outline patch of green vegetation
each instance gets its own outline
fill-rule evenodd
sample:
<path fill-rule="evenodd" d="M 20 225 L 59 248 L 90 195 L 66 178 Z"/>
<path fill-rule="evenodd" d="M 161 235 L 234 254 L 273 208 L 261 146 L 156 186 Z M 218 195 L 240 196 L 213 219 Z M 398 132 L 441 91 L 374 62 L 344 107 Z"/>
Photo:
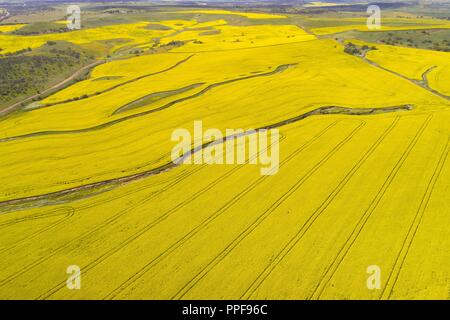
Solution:
<path fill-rule="evenodd" d="M 353 32 L 352 35 L 356 38 L 368 42 L 402 46 L 450 52 L 450 29 L 431 29 L 427 30 L 409 30 L 382 32 Z"/>
<path fill-rule="evenodd" d="M 251 25 L 278 24 L 285 24 L 288 19 L 250 19 L 243 16 L 228 14 L 185 13 L 181 11 L 186 11 L 205 8 L 192 6 L 188 7 L 178 7 L 162 8 L 161 6 L 122 4 L 123 5 L 111 4 L 112 5 L 103 4 L 90 7 L 89 15 L 83 20 L 83 27 L 96 27 L 108 25 L 147 21 L 156 23 L 160 21 L 169 20 L 195 20 L 201 23 L 224 19 L 230 25 L 242 26 Z M 128 13 L 116 14 L 111 14 L 111 7 L 116 11 L 120 9 Z M 248 10 L 255 13 L 255 9 Z M 245 11 L 245 9 L 239 9 L 239 11 Z"/>
<path fill-rule="evenodd" d="M 54 21 L 59 19 L 63 19 L 66 15 L 67 5 L 51 5 L 47 2 L 33 1 L 27 1 L 26 5 L 22 3 L 12 6 L 10 8 L 11 15 L 1 23 L 9 24 L 13 23 L 19 23 L 30 24 L 35 22 L 46 21 Z"/>
<path fill-rule="evenodd" d="M 204 31 L 199 33 L 200 36 L 204 36 L 213 35 L 220 34 L 221 31 L 217 29 L 213 29 L 215 30 Z"/>
<path fill-rule="evenodd" d="M 306 20 L 304 21 L 304 25 L 309 28 L 317 28 L 332 27 L 345 26 L 358 24 L 358 22 L 353 21 L 349 20 L 345 20 L 345 18 L 340 18 L 342 19 L 336 19 L 316 20 Z"/>
<path fill-rule="evenodd" d="M 371 50 L 377 50 L 377 48 L 373 46 L 372 47 L 366 46 L 368 45 L 359 46 L 354 44 L 350 42 L 349 42 L 345 44 L 344 48 L 344 52 L 345 52 L 352 55 L 359 56 L 365 56 L 366 53 Z"/>
<path fill-rule="evenodd" d="M 185 43 L 184 41 L 178 40 L 173 40 L 171 41 L 166 44 L 159 45 L 159 47 L 165 47 L 174 48 L 183 46 Z M 158 46 L 157 43 L 156 46 Z"/>
<path fill-rule="evenodd" d="M 69 31 L 67 28 L 67 26 L 63 24 L 59 24 L 51 22 L 36 22 L 34 23 L 28 24 L 21 28 L 12 32 L 13 34 L 20 35 L 34 35 L 52 33 L 60 33 Z"/>
<path fill-rule="evenodd" d="M 48 43 L 35 51 L 27 50 L 18 54 L 11 55 L 0 58 L 0 105 L 6 105 L 21 98 L 41 93 L 53 84 L 63 80 L 93 59 L 93 56 L 88 52 L 75 45 L 69 43 L 49 41 Z"/>
<path fill-rule="evenodd" d="M 145 106 L 160 100 L 168 97 L 183 93 L 196 88 L 204 84 L 205 83 L 197 83 L 185 87 L 174 90 L 159 92 L 153 93 L 145 96 L 139 99 L 125 105 L 116 110 L 113 114 L 117 114 Z"/>
<path fill-rule="evenodd" d="M 159 24 L 150 24 L 145 27 L 145 29 L 152 30 L 164 31 L 168 30 L 172 30 L 172 28 L 170 28 L 170 27 Z"/>
<path fill-rule="evenodd" d="M 116 52 L 116 55 L 120 54 L 122 54 L 118 52 L 124 52 L 124 50 L 127 50 L 128 55 L 141 56 L 139 55 L 145 54 L 161 52 L 161 50 L 166 52 L 173 48 L 184 46 L 185 42 L 180 40 L 173 40 L 166 44 L 161 44 L 160 39 L 155 37 L 153 45 L 149 48 L 141 48 L 133 46 L 120 49 L 120 51 Z"/>
<path fill-rule="evenodd" d="M 419 5 L 412 6 L 401 8 L 406 13 L 414 14 L 418 17 L 430 17 L 450 20 L 450 3 L 440 2 L 432 3 L 431 0 L 428 4 L 422 3 Z"/>
<path fill-rule="evenodd" d="M 0 58 L 3 57 L 7 57 L 14 56 L 22 54 L 29 52 L 33 51 L 32 50 L 29 46 L 28 48 L 19 50 L 19 51 L 14 52 L 10 52 L 3 54 L 2 53 L 3 49 L 1 47 L 0 50 Z"/>

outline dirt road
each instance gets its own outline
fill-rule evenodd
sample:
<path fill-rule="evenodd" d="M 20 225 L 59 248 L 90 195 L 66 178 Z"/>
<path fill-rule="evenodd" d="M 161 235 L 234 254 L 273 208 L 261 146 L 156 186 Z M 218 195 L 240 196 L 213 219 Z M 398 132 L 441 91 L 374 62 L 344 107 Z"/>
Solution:
<path fill-rule="evenodd" d="M 11 105 L 1 110 L 0 111 L 0 117 L 8 114 L 20 108 L 24 103 L 29 103 L 34 99 L 43 96 L 52 91 L 57 90 L 63 87 L 68 83 L 77 77 L 85 71 L 89 69 L 97 66 L 105 62 L 105 60 L 99 60 L 88 65 L 78 70 L 73 74 L 69 77 L 47 89 L 42 92 L 26 98 Z"/>

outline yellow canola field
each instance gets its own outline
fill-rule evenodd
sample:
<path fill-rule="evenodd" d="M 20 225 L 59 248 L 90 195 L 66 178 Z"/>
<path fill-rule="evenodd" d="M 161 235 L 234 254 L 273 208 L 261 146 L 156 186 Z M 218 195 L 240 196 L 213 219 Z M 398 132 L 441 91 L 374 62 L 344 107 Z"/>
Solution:
<path fill-rule="evenodd" d="M 191 52 L 208 51 L 233 50 L 263 46 L 267 46 L 307 41 L 315 39 L 315 36 L 307 33 L 299 27 L 290 25 L 279 25 L 237 26 L 222 25 L 214 27 L 215 33 L 204 33 L 204 31 L 198 30 L 187 31 L 171 36 L 166 37 L 162 39 L 162 43 L 168 43 L 172 41 L 185 41 L 189 42 L 185 45 L 174 49 L 173 52 Z"/>
<path fill-rule="evenodd" d="M 429 19 L 420 19 L 398 18 L 382 18 L 380 29 L 372 30 L 367 27 L 367 18 L 360 18 L 332 19 L 308 18 L 309 21 L 322 21 L 331 26 L 310 28 L 312 32 L 317 35 L 324 35 L 338 33 L 352 30 L 372 32 L 383 31 L 408 30 L 435 29 L 443 29 L 450 28 L 450 24 L 447 20 Z M 332 27 L 333 21 L 336 25 Z"/>
<path fill-rule="evenodd" d="M 94 69 L 88 80 L 79 82 L 67 89 L 59 92 L 41 101 L 41 104 L 51 104 L 87 95 L 95 94 L 137 78 L 169 68 L 176 64 L 182 55 L 164 55 L 156 54 L 126 59 L 116 60 L 106 63 Z M 199 23 L 194 20 L 190 21 L 180 20 L 167 20 L 155 23 L 170 27 L 175 31 L 192 30 L 226 24 L 226 20 L 218 20 L 201 23 Z M 146 44 L 136 47 L 147 47 L 150 45 Z M 163 41 L 164 44 L 171 41 Z M 199 33 L 204 32 L 202 29 Z"/>
<path fill-rule="evenodd" d="M 323 106 L 370 107 L 382 107 L 411 104 L 420 110 L 443 108 L 445 103 L 425 90 L 419 90 L 412 84 L 364 63 L 357 58 L 346 54 L 329 39 L 277 47 L 275 52 L 272 47 L 243 50 L 232 55 L 223 55 L 219 53 L 204 53 L 193 56 L 190 60 L 174 69 L 127 85 L 91 98 L 31 111 L 0 122 L 1 138 L 19 137 L 13 140 L 0 142 L 3 167 L 1 178 L 5 182 L 0 188 L 2 198 L 9 199 L 51 192 L 83 184 L 96 182 L 149 170 L 169 161 L 173 143 L 169 140 L 175 122 L 180 127 L 191 127 L 194 120 L 201 119 L 211 127 L 222 128 L 252 128 L 277 122 Z M 182 97 L 192 95 L 212 84 L 229 80 L 238 80 L 214 87 L 199 96 L 179 102 L 165 109 L 149 114 L 144 111 L 158 108 L 177 98 L 172 96 L 143 108 L 133 109 L 127 113 L 113 114 L 120 107 L 150 93 L 172 90 L 205 80 L 205 85 L 190 92 L 183 93 Z M 277 67 L 284 64 L 295 64 L 281 72 L 271 74 Z M 20 170 L 28 179 L 18 180 L 14 174 Z M 24 166 L 32 155 L 35 166 Z M 251 72 L 269 73 L 269 77 Z M 224 72 L 218 76 L 216 70 L 221 68 Z M 84 163 L 82 168 L 77 167 L 76 163 Z M 137 116 L 128 119 L 129 114 Z M 66 130 L 82 130 L 72 132 Z"/>
<path fill-rule="evenodd" d="M 286 18 L 286 16 L 273 14 L 258 13 L 246 12 L 240 12 L 224 10 L 185 10 L 181 11 L 177 11 L 172 13 L 177 13 L 202 14 L 223 15 L 238 15 L 243 16 L 250 19 L 281 19 Z"/>
<path fill-rule="evenodd" d="M 430 86 L 436 90 L 450 97 L 450 62 L 443 64 L 439 65 L 428 73 L 427 78 Z M 450 58 L 450 54 L 447 58 L 448 59 Z"/>
<path fill-rule="evenodd" d="M 41 104 L 50 104 L 64 101 L 85 95 L 90 95 L 95 94 L 144 76 L 154 74 L 170 68 L 179 62 L 188 57 L 188 55 L 178 54 L 155 54 L 153 55 L 147 55 L 125 59 L 115 60 L 105 63 L 95 68 L 91 73 L 89 79 L 79 82 L 67 88 L 56 93 L 41 101 Z"/>
<path fill-rule="evenodd" d="M 237 299 L 241 298 L 262 299 L 352 298 L 363 299 L 393 298 L 442 299 L 447 298 L 448 217 L 442 197 L 448 192 L 449 165 L 441 160 L 448 152 L 448 112 L 440 112 L 430 119 L 429 114 L 354 117 L 338 116 L 310 119 L 282 128 L 280 173 L 273 176 L 260 176 L 257 166 L 184 166 L 81 201 L 0 216 L 0 224 L 8 234 L 1 233 L 0 237 L 7 239 L 0 248 L 0 298 L 75 299 L 79 298 L 114 299 Z M 379 264 L 385 277 L 398 279 L 383 290 L 367 290 L 367 265 Z M 65 268 L 76 262 L 83 271 L 83 290 L 67 290 Z M 423 218 L 418 229 L 417 214 Z M 418 230 L 414 239 L 410 237 L 411 231 Z M 33 281 L 37 273 L 40 281 Z"/>
<path fill-rule="evenodd" d="M 6 33 L 14 31 L 19 29 L 26 25 L 24 24 L 17 24 L 13 25 L 0 25 L 0 33 Z"/>
<path fill-rule="evenodd" d="M 446 52 L 440 52 L 428 50 L 393 46 L 376 44 L 377 50 L 368 51 L 367 58 L 388 69 L 412 79 L 423 80 L 424 73 L 430 87 L 442 93 L 450 96 L 450 53 Z"/>
<path fill-rule="evenodd" d="M 27 48 L 38 48 L 50 40 L 55 41 L 68 41 L 77 44 L 88 44 L 95 41 L 124 40 L 128 42 L 127 45 L 132 44 L 137 44 L 148 43 L 154 38 L 169 34 L 172 30 L 149 30 L 145 28 L 149 23 L 147 22 L 138 22 L 140 23 L 106 26 L 96 28 L 84 29 L 62 33 L 27 36 L 11 35 L 0 35 L 0 46 L 4 49 L 3 53 L 14 52 Z M 125 44 L 117 44 L 110 50 L 114 51 Z"/>
<path fill-rule="evenodd" d="M 450 102 L 410 81 L 344 52 L 342 45 L 330 39 L 311 39 L 298 27 L 261 25 L 252 27 L 214 26 L 221 33 L 208 36 L 203 44 L 190 44 L 162 53 L 111 61 L 95 68 L 89 79 L 63 90 L 42 102 L 50 103 L 111 89 L 84 99 L 16 113 L 0 122 L 0 299 L 243 299 L 447 299 L 450 249 L 448 203 L 450 188 L 450 127 Z M 378 108 L 412 104 L 414 110 L 366 115 L 316 115 L 280 126 L 280 160 L 278 173 L 269 177 L 260 174 L 260 165 L 183 165 L 117 186 L 93 190 L 76 188 L 149 171 L 170 162 L 170 153 L 175 144 L 170 138 L 175 129 L 185 128 L 192 132 L 194 120 L 202 120 L 204 129 L 257 128 L 288 120 L 320 107 Z M 67 285 L 67 266 L 76 264 L 82 269 L 82 290 L 68 290 Z M 372 265 L 381 267 L 381 290 L 370 290 L 367 286 L 367 267 Z M 128 104 L 159 94 L 160 99 L 150 100 L 122 113 L 114 112 Z M 243 33 L 253 34 L 242 38 L 245 47 L 229 44 Z M 183 39 L 190 30 L 160 40 Z M 304 40 L 284 43 L 293 32 Z M 53 192 L 64 191 L 66 197 L 56 199 Z M 20 198 L 42 196 L 25 201 Z"/>

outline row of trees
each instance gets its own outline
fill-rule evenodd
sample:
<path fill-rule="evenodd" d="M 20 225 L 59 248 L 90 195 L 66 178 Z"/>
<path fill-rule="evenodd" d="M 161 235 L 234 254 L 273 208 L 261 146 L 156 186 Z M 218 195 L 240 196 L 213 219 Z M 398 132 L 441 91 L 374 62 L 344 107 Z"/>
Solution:
<path fill-rule="evenodd" d="M 52 48 L 46 52 L 30 54 L 17 54 L 17 53 L 6 55 L 0 59 L 0 103 L 4 103 L 18 97 L 28 95 L 39 93 L 48 86 L 49 82 L 70 70 L 76 66 L 81 64 L 83 57 L 81 53 L 76 51 L 71 48 Z M 28 52 L 28 48 L 23 50 Z"/>
<path fill-rule="evenodd" d="M 353 42 L 349 42 L 345 44 L 344 51 L 345 52 L 352 55 L 363 56 L 367 51 L 371 50 L 375 50 L 378 49 L 374 46 L 370 47 L 366 45 L 360 46 L 358 46 L 352 43 Z"/>

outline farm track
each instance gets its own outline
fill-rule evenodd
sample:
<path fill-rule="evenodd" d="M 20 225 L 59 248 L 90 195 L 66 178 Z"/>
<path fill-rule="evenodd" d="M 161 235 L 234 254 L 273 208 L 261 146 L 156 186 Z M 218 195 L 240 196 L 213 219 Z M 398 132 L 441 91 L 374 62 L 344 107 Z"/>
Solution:
<path fill-rule="evenodd" d="M 218 264 L 251 233 L 272 213 L 287 199 L 300 188 L 299 187 L 307 180 L 343 146 L 354 137 L 361 128 L 365 126 L 366 122 L 361 121 L 360 125 L 355 128 L 347 137 L 338 144 L 299 180 L 285 193 L 256 219 L 253 223 L 244 230 L 221 252 L 212 260 L 174 295 L 171 299 L 181 299 L 207 274 Z"/>
<path fill-rule="evenodd" d="M 151 193 L 148 197 L 139 202 L 120 211 L 107 219 L 92 229 L 80 235 L 59 247 L 55 249 L 49 254 L 42 257 L 29 264 L 8 277 L 4 279 L 0 280 L 0 287 L 1 287 L 10 282 L 19 276 L 48 260 L 50 258 L 70 247 L 70 245 L 75 244 L 76 242 L 94 235 L 96 235 L 97 232 L 110 225 L 117 220 L 141 205 L 149 201 L 159 195 L 169 190 L 180 182 L 187 178 L 194 173 L 201 169 L 205 166 L 199 166 L 199 168 L 190 173 L 183 176 L 171 182 L 169 185 L 155 193 Z M 91 207 L 89 205 L 84 208 Z"/>
<path fill-rule="evenodd" d="M 43 131 L 37 132 L 16 136 L 9 137 L 0 139 L 0 143 L 28 138 L 39 137 L 53 135 L 59 135 L 83 133 L 96 131 L 107 128 L 126 121 L 151 114 L 164 110 L 182 102 L 194 99 L 217 87 L 240 81 L 246 80 L 259 77 L 270 76 L 284 71 L 293 65 L 280 65 L 275 70 L 265 73 L 227 80 L 209 85 L 205 88 L 198 92 L 189 96 L 177 99 L 157 108 L 127 116 L 91 127 L 81 129 L 67 130 Z"/>
<path fill-rule="evenodd" d="M 319 283 L 315 287 L 312 294 L 308 299 L 319 299 L 331 279 L 361 233 L 364 227 L 374 211 L 378 206 L 389 187 L 412 150 L 430 122 L 432 115 L 429 115 L 418 130 L 413 138 L 389 174 L 378 192 L 355 226 L 350 235 L 339 250 L 338 253 L 326 270 Z"/>
<path fill-rule="evenodd" d="M 392 123 L 375 142 L 351 169 L 327 197 L 305 222 L 299 230 L 286 244 L 273 259 L 255 279 L 239 299 L 250 299 L 255 292 L 279 264 L 303 238 L 304 234 L 308 232 L 310 228 L 340 192 L 344 188 L 354 175 L 373 153 L 389 134 L 396 126 L 400 118 L 401 117 L 396 117 Z"/>
<path fill-rule="evenodd" d="M 208 226 L 212 222 L 227 211 L 231 207 L 234 205 L 247 194 L 267 179 L 268 176 L 262 176 L 244 189 L 206 219 L 161 253 L 156 257 L 150 261 L 142 268 L 113 291 L 103 298 L 106 299 L 112 299 L 118 295 L 129 287 L 147 273 L 152 268 L 176 249 L 180 247 L 190 239 Z M 280 163 L 280 168 L 286 164 L 314 142 L 336 125 L 340 121 L 335 121 L 322 130 L 311 139 L 296 150 Z"/>
<path fill-rule="evenodd" d="M 119 185 L 161 173 L 176 167 L 179 163 L 168 162 L 156 168 L 130 175 L 97 182 L 45 194 L 8 200 L 0 202 L 0 209 L 6 207 L 23 205 L 23 204 L 48 200 L 55 197 L 62 197 L 74 193 L 87 190 L 93 190 L 101 187 L 108 186 Z M 411 104 L 391 107 L 381 108 L 349 108 L 334 106 L 321 107 L 295 117 L 264 126 L 260 127 L 255 130 L 272 129 L 277 128 L 300 121 L 314 115 L 346 114 L 347 115 L 370 115 L 388 112 L 403 111 L 411 110 Z M 216 143 L 225 141 L 234 137 L 225 137 L 217 141 L 208 142 L 201 146 L 201 149 Z M 192 148 L 190 152 L 195 152 L 196 148 Z"/>
<path fill-rule="evenodd" d="M 157 225 L 165 220 L 173 214 L 199 197 L 205 193 L 210 190 L 216 185 L 222 181 L 235 173 L 241 169 L 245 165 L 240 165 L 227 172 L 209 184 L 200 191 L 193 196 L 183 201 L 170 209 L 153 221 L 146 225 L 137 232 L 120 243 L 116 246 L 101 255 L 92 261 L 87 265 L 83 267 L 83 274 L 85 274 L 90 270 L 103 261 L 137 239 Z M 58 291 L 65 286 L 66 282 L 65 280 L 60 283 L 45 293 L 39 296 L 37 299 L 45 299 L 49 297 Z"/>
<path fill-rule="evenodd" d="M 107 61 L 101 60 L 102 61 L 97 61 L 86 66 L 78 70 L 73 74 L 69 77 L 47 89 L 42 92 L 29 97 L 22 100 L 0 110 L 0 117 L 5 116 L 15 111 L 25 103 L 31 102 L 33 99 L 41 97 L 45 95 L 54 91 L 58 91 L 71 81 L 73 80 L 85 71 L 93 68 L 97 66 L 106 62 Z"/>
<path fill-rule="evenodd" d="M 428 82 L 426 77 L 429 72 L 433 69 L 433 67 L 429 68 L 422 76 L 423 81 L 419 81 L 411 79 L 397 72 L 396 72 L 384 67 L 373 61 L 364 56 L 362 60 L 373 66 L 390 73 L 410 82 L 411 83 L 417 86 L 426 90 L 436 96 L 438 96 L 444 99 L 449 100 L 450 100 L 450 96 L 443 94 L 436 90 L 429 87 Z"/>
<path fill-rule="evenodd" d="M 438 66 L 435 65 L 430 67 L 422 74 L 422 82 L 426 87 L 430 89 L 429 83 L 428 80 L 428 74 Z"/>
<path fill-rule="evenodd" d="M 402 268 L 413 242 L 423 217 L 426 211 L 434 189 L 437 182 L 438 181 L 447 159 L 450 147 L 450 138 L 449 138 L 440 157 L 423 196 L 419 207 L 415 215 L 395 262 L 393 267 L 387 279 L 386 284 L 383 289 L 381 296 L 382 299 L 390 299 L 401 272 Z"/>

